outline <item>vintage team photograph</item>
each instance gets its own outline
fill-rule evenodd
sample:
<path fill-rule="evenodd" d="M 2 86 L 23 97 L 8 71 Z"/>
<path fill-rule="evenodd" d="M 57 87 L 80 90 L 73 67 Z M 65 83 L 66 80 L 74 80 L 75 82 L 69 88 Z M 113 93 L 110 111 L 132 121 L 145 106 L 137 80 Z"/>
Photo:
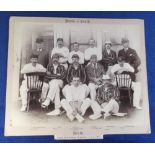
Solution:
<path fill-rule="evenodd" d="M 84 129 L 96 128 L 102 130 L 104 134 L 143 133 L 150 133 L 149 106 L 147 84 L 147 76 L 145 52 L 145 48 L 144 21 L 136 19 L 91 19 L 73 18 L 17 17 L 10 17 L 9 34 L 8 61 L 7 84 L 6 107 L 5 136 L 20 135 L 49 135 L 57 132 L 57 128 L 63 132 L 69 128 L 80 127 Z"/>

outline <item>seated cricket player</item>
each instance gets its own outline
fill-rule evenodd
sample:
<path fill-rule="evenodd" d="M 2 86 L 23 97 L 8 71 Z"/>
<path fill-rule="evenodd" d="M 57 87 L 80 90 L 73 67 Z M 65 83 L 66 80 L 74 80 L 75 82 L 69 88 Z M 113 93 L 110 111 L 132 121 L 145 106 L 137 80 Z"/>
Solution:
<path fill-rule="evenodd" d="M 63 38 L 58 38 L 57 41 L 57 46 L 53 48 L 52 52 L 51 53 L 51 59 L 54 54 L 58 54 L 59 56 L 59 63 L 64 66 L 67 71 L 68 66 L 67 62 L 69 57 L 69 49 L 68 48 L 64 46 L 64 43 Z"/>
<path fill-rule="evenodd" d="M 32 54 L 30 60 L 31 62 L 27 64 L 25 64 L 21 71 L 21 74 L 24 74 L 24 81 L 23 79 L 22 84 L 20 88 L 20 92 L 22 103 L 21 111 L 23 112 L 26 111 L 27 107 L 27 90 L 28 92 L 27 86 L 26 73 L 37 72 L 46 72 L 46 69 L 40 64 L 38 64 L 38 55 Z"/>
<path fill-rule="evenodd" d="M 119 103 L 117 101 L 119 96 L 118 91 L 118 90 L 112 83 L 112 78 L 108 75 L 103 75 L 102 80 L 102 84 L 99 88 L 97 94 L 97 99 L 98 103 L 100 103 L 102 110 L 103 113 L 104 111 L 104 119 L 105 119 L 110 116 L 113 115 L 117 116 L 122 117 L 128 114 L 126 113 L 120 113 L 119 110 Z"/>
<path fill-rule="evenodd" d="M 123 56 L 119 56 L 118 59 L 118 64 L 116 64 L 112 67 L 111 72 L 112 75 L 116 74 L 120 74 L 124 72 L 128 72 L 133 73 L 135 72 L 134 67 L 130 65 L 130 64 L 126 62 Z M 132 81 L 132 83 L 131 87 L 134 92 L 133 95 L 133 106 L 137 109 L 142 109 L 140 105 L 141 88 L 141 86 L 140 82 Z"/>
<path fill-rule="evenodd" d="M 97 57 L 97 61 L 99 61 L 103 58 L 102 57 L 101 51 L 94 45 L 96 44 L 94 39 L 90 39 L 89 42 L 89 48 L 88 48 L 84 51 L 85 63 L 86 64 L 88 64 L 89 60 L 90 62 L 91 55 L 96 55 Z"/>
<path fill-rule="evenodd" d="M 79 122 L 83 122 L 84 120 L 84 118 L 83 117 L 86 111 L 91 104 L 91 100 L 88 98 L 87 97 L 89 93 L 89 89 L 86 84 L 81 84 L 80 77 L 76 76 L 73 76 L 72 78 L 72 82 L 70 84 L 65 86 L 62 91 L 65 98 L 61 100 L 61 104 L 63 108 L 64 108 L 67 113 L 67 117 L 72 121 L 76 118 Z"/>
<path fill-rule="evenodd" d="M 79 50 L 79 43 L 75 42 L 73 45 L 73 49 L 75 49 L 69 53 L 69 60 L 68 61 L 71 65 L 73 63 L 72 58 L 73 55 L 76 54 L 79 56 L 79 64 L 84 64 L 84 53 Z"/>
<path fill-rule="evenodd" d="M 104 68 L 102 65 L 97 62 L 97 55 L 91 55 L 89 64 L 87 64 L 86 68 L 86 72 L 89 84 L 88 85 L 88 86 L 90 90 L 90 94 L 91 100 L 97 103 L 95 108 L 96 113 L 93 115 L 89 117 L 92 119 L 97 119 L 101 117 L 101 110 L 100 106 L 96 101 L 96 91 L 101 83 L 102 83 L 102 78 L 105 73 Z"/>
<path fill-rule="evenodd" d="M 85 68 L 80 64 L 79 63 L 79 59 L 80 59 L 78 55 L 77 54 L 73 54 L 75 55 L 72 55 L 72 63 L 69 67 L 67 73 L 67 81 L 69 84 L 72 80 L 73 76 L 77 76 L 80 77 L 81 82 L 84 83 L 86 82 L 86 75 Z"/>
<path fill-rule="evenodd" d="M 49 79 L 49 83 L 45 83 L 43 84 L 42 93 L 42 98 L 46 98 L 44 102 L 42 104 L 43 109 L 49 105 L 51 101 L 54 102 L 55 108 L 52 112 L 47 113 L 47 115 L 59 115 L 61 113 L 60 108 L 61 108 L 60 99 L 60 88 L 64 87 L 63 86 L 63 80 L 65 79 L 66 75 L 66 71 L 64 66 L 60 65 L 59 60 L 59 56 L 58 54 L 54 54 L 50 63 L 47 68 L 47 77 L 45 78 Z M 47 98 L 46 96 L 47 93 Z"/>

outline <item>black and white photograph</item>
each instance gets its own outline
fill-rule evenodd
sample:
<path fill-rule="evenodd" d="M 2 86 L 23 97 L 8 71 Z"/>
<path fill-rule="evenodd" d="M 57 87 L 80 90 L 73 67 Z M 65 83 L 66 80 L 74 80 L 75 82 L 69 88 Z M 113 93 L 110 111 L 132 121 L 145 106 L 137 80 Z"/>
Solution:
<path fill-rule="evenodd" d="M 103 19 L 81 18 L 64 18 L 30 17 L 11 17 L 9 27 L 9 46 L 8 53 L 7 86 L 6 102 L 5 135 L 8 136 L 33 135 L 56 135 L 62 133 L 61 135 L 68 133 L 73 136 L 77 134 L 82 136 L 88 133 L 92 136 L 98 132 L 102 135 L 107 134 L 127 134 L 150 133 L 149 107 L 147 81 L 147 76 L 145 48 L 144 21 L 139 19 Z"/>

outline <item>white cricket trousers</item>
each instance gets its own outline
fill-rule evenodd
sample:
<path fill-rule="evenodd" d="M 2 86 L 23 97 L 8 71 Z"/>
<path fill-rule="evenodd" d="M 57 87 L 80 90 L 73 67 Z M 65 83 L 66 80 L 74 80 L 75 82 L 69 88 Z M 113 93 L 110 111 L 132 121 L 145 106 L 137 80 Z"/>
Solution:
<path fill-rule="evenodd" d="M 48 83 L 44 83 L 43 85 L 42 92 L 42 98 L 48 98 L 52 101 L 54 102 L 55 108 L 55 109 L 59 109 L 61 107 L 60 100 L 60 90 L 63 86 L 63 81 L 59 79 L 54 79 L 50 81 L 48 85 Z"/>
<path fill-rule="evenodd" d="M 134 91 L 133 94 L 133 106 L 135 107 L 139 107 L 140 105 L 141 91 L 141 83 L 139 82 L 132 82 L 132 90 Z"/>
<path fill-rule="evenodd" d="M 73 110 L 73 108 L 70 104 L 69 101 L 65 100 L 67 99 L 62 99 L 61 102 L 61 104 L 64 109 L 67 113 L 68 115 L 72 114 Z M 86 111 L 89 107 L 91 103 L 91 100 L 88 98 L 84 99 L 82 102 L 84 103 L 81 104 L 81 108 L 80 108 L 83 115 L 84 115 Z"/>
<path fill-rule="evenodd" d="M 115 114 L 119 112 L 119 104 L 113 99 L 112 99 L 108 102 L 106 102 L 101 105 L 102 109 L 102 111 L 106 112 L 104 113 L 110 113 L 111 111 L 114 115 Z"/>
<path fill-rule="evenodd" d="M 23 79 L 22 84 L 20 88 L 20 94 L 22 102 L 22 106 L 27 106 L 27 92 L 28 92 L 26 80 L 24 80 Z"/>
<path fill-rule="evenodd" d="M 83 104 L 81 106 L 81 111 L 83 115 L 84 115 L 86 111 L 90 106 L 92 109 L 94 114 L 98 114 L 101 113 L 101 108 L 96 101 L 92 101 L 91 99 L 87 98 L 83 100 Z M 66 99 L 62 99 L 61 102 L 62 107 L 64 108 L 68 115 L 72 114 L 73 110 L 73 108 L 72 107 Z"/>

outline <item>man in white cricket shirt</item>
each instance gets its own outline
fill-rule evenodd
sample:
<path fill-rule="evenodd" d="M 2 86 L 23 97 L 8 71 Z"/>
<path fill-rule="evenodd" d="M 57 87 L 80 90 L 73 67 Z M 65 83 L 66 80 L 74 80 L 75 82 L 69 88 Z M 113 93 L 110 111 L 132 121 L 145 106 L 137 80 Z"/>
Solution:
<path fill-rule="evenodd" d="M 68 61 L 71 65 L 73 63 L 72 58 L 73 55 L 77 54 L 79 57 L 79 64 L 84 64 L 84 53 L 79 50 L 79 43 L 75 42 L 73 45 L 74 50 L 69 53 L 69 61 Z"/>
<path fill-rule="evenodd" d="M 129 63 L 125 62 L 124 58 L 120 56 L 119 58 L 118 56 L 118 64 L 116 64 L 112 67 L 111 72 L 112 75 L 116 74 L 114 73 L 120 74 L 124 72 L 125 71 L 133 73 L 136 71 L 134 69 Z M 132 88 L 134 92 L 133 95 L 133 106 L 137 109 L 142 109 L 140 105 L 141 88 L 141 83 L 137 81 L 132 81 L 132 85 L 131 88 Z"/>
<path fill-rule="evenodd" d="M 95 40 L 94 39 L 90 39 L 89 42 L 89 48 L 85 50 L 84 54 L 85 58 L 86 64 L 88 63 L 92 55 L 97 55 L 97 59 L 99 62 L 102 58 L 102 53 L 95 45 Z"/>
<path fill-rule="evenodd" d="M 23 112 L 26 111 L 27 107 L 27 90 L 28 92 L 27 86 L 26 73 L 37 72 L 46 72 L 46 69 L 40 64 L 38 64 L 38 55 L 32 54 L 30 59 L 31 63 L 25 64 L 22 70 L 21 69 L 21 74 L 24 74 L 24 81 L 23 79 L 22 84 L 20 88 L 20 92 L 22 103 L 21 111 Z"/>
<path fill-rule="evenodd" d="M 64 46 L 64 42 L 62 38 L 58 38 L 57 41 L 57 47 L 54 47 L 51 53 L 51 59 L 54 54 L 58 54 L 59 56 L 59 63 L 64 66 L 67 71 L 68 66 L 67 62 L 69 58 L 69 49 L 68 48 Z"/>

